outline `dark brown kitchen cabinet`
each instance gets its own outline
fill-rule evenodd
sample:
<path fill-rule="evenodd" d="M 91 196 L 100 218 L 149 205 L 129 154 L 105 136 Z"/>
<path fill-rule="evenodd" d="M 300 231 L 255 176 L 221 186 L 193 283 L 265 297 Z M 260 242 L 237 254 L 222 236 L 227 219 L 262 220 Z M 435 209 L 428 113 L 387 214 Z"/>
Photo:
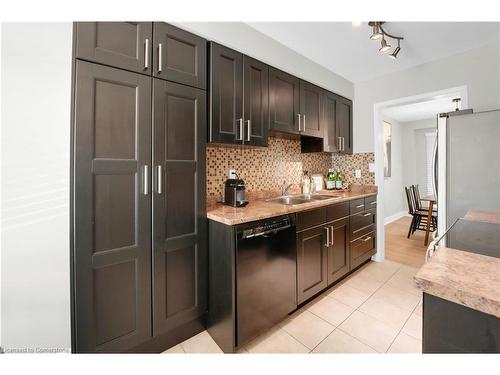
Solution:
<path fill-rule="evenodd" d="M 78 352 L 122 352 L 151 338 L 151 192 L 149 180 L 151 175 L 151 78 L 138 74 L 82 61 L 77 61 L 76 70 L 74 129 L 75 146 L 74 181 L 74 235 L 75 345 L 74 350 Z"/>
<path fill-rule="evenodd" d="M 297 233 L 297 291 L 299 304 L 309 299 L 327 287 L 327 255 L 328 251 L 327 238 L 327 232 L 329 229 L 325 226 L 319 226 Z"/>
<path fill-rule="evenodd" d="M 298 134 L 299 130 L 299 117 L 300 111 L 299 104 L 300 98 L 299 91 L 299 78 L 274 68 L 270 68 L 270 129 L 275 131 Z"/>
<path fill-rule="evenodd" d="M 339 145 L 338 150 L 339 152 L 347 154 L 352 154 L 353 150 L 353 132 L 352 105 L 352 101 L 348 99 L 342 97 L 338 97 L 336 104 L 336 109 L 335 113 L 336 117 L 337 141 Z"/>
<path fill-rule="evenodd" d="M 150 75 L 152 63 L 152 22 L 78 22 L 76 25 L 76 58 L 124 69 L 136 72 Z"/>
<path fill-rule="evenodd" d="M 206 88 L 207 69 L 206 52 L 207 47 L 206 40 L 200 37 L 166 23 L 160 22 L 155 22 L 153 30 L 153 74 L 155 77 L 191 86 L 203 89 Z"/>
<path fill-rule="evenodd" d="M 323 125 L 322 123 L 323 131 L 323 152 L 339 152 L 340 141 L 338 137 L 336 122 L 336 112 L 338 96 L 330 92 L 325 90 L 322 97 L 322 117 Z"/>
<path fill-rule="evenodd" d="M 267 141 L 269 125 L 269 67 L 265 64 L 235 51 L 215 43 L 210 43 L 211 80 L 210 89 L 211 120 L 209 134 L 209 141 L 217 143 L 240 144 L 258 146 L 267 146 Z"/>
<path fill-rule="evenodd" d="M 376 252 L 376 231 L 368 233 L 367 235 L 355 239 L 351 241 L 350 248 L 350 259 L 351 264 L 350 266 L 351 270 L 354 269 L 371 258 Z"/>
<path fill-rule="evenodd" d="M 242 101 L 243 89 L 243 54 L 223 46 L 216 43 L 210 43 L 210 107 L 211 117 L 210 121 L 209 138 L 209 142 L 220 143 L 242 143 L 244 138 L 243 109 Z"/>
<path fill-rule="evenodd" d="M 326 224 L 326 226 L 330 228 L 328 252 L 327 257 L 328 262 L 327 267 L 328 276 L 327 277 L 329 286 L 348 273 L 350 269 L 349 222 L 349 218 L 347 217 Z"/>
<path fill-rule="evenodd" d="M 268 142 L 269 116 L 269 69 L 268 65 L 247 56 L 243 56 L 243 91 L 244 136 L 243 144 L 257 146 L 267 146 Z"/>
<path fill-rule="evenodd" d="M 153 332 L 156 336 L 202 316 L 205 312 L 207 303 L 206 274 L 207 251 L 206 247 L 205 190 L 205 169 L 204 165 L 205 151 L 204 135 L 206 130 L 206 93 L 202 90 L 170 82 L 154 79 L 153 140 L 154 144 L 153 163 L 153 305 Z"/>
<path fill-rule="evenodd" d="M 299 90 L 300 102 L 299 125 L 299 130 L 301 135 L 304 135 L 316 137 L 323 137 L 323 131 L 321 117 L 322 113 L 321 109 L 323 90 L 319 87 L 300 79 Z"/>

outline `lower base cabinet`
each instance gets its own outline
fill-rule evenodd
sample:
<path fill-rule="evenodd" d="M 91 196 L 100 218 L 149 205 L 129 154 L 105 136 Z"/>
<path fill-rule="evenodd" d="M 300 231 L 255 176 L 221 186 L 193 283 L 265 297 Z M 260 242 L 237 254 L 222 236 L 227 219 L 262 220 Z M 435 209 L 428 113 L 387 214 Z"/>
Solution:
<path fill-rule="evenodd" d="M 328 286 L 327 279 L 327 256 L 328 252 L 327 235 L 329 229 L 324 225 L 305 230 L 297 233 L 297 268 L 298 302 L 301 303 L 312 297 L 324 289 Z"/>
<path fill-rule="evenodd" d="M 332 284 L 347 274 L 350 270 L 350 259 L 349 236 L 349 218 L 343 218 L 330 223 L 331 231 L 330 233 L 331 237 L 331 243 L 328 248 L 327 257 L 327 270 L 328 274 L 327 277 L 328 285 Z"/>
<path fill-rule="evenodd" d="M 320 208 L 297 213 L 297 303 L 302 304 L 333 284 L 370 259 L 376 252 L 376 196 L 371 196 Z"/>

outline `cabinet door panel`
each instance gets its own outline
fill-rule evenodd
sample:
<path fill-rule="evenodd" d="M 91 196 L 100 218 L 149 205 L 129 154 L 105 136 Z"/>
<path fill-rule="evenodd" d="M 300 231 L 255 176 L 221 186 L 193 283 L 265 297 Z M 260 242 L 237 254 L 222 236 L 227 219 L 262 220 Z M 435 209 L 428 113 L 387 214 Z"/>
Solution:
<path fill-rule="evenodd" d="M 326 228 L 319 227 L 299 232 L 297 236 L 297 247 L 298 253 L 297 257 L 298 283 L 298 303 L 302 303 L 327 287 L 327 258 L 326 235 Z"/>
<path fill-rule="evenodd" d="M 206 95 L 204 91 L 194 88 L 165 81 L 154 79 L 154 146 L 153 163 L 154 167 L 153 206 L 153 333 L 157 336 L 203 315 L 206 309 L 206 234 L 204 209 L 205 199 L 205 150 L 206 118 Z M 161 167 L 161 176 L 157 167 Z"/>
<path fill-rule="evenodd" d="M 211 67 L 211 80 L 210 93 L 211 116 L 209 138 L 210 142 L 235 144 L 234 143 L 243 143 L 243 117 L 242 84 L 243 76 L 242 72 L 243 66 L 243 55 L 240 53 L 215 43 L 210 43 Z"/>
<path fill-rule="evenodd" d="M 328 91 L 324 91 L 322 98 L 323 103 L 322 103 L 323 139 L 323 150 L 326 152 L 338 152 L 339 142 L 336 121 L 336 105 L 338 96 Z"/>
<path fill-rule="evenodd" d="M 75 284 L 76 352 L 123 352 L 149 339 L 151 335 L 151 290 L 150 277 L 151 255 L 150 196 L 144 193 L 144 166 L 151 166 L 151 78 L 134 73 L 85 62 L 78 61 L 76 67 L 75 120 L 75 264 Z"/>
<path fill-rule="evenodd" d="M 152 22 L 78 22 L 76 25 L 76 57 L 82 59 L 145 74 L 151 74 L 152 30 Z"/>
<path fill-rule="evenodd" d="M 328 285 L 330 285 L 349 272 L 350 255 L 349 254 L 349 218 L 344 218 L 330 223 L 326 225 L 333 228 L 331 232 L 332 237 L 330 238 L 331 244 L 328 248 Z"/>
<path fill-rule="evenodd" d="M 206 88 L 207 65 L 206 62 L 206 51 L 207 47 L 205 39 L 171 25 L 160 22 L 154 22 L 154 69 L 153 73 L 155 77 L 187 85 L 204 89 Z"/>
<path fill-rule="evenodd" d="M 338 136 L 342 138 L 342 148 L 341 152 L 349 154 L 352 154 L 352 132 L 353 134 L 352 125 L 352 101 L 341 97 L 339 97 L 336 104 L 336 117 Z"/>
<path fill-rule="evenodd" d="M 244 92 L 243 96 L 244 118 L 244 144 L 259 146 L 267 146 L 268 142 L 269 116 L 269 68 L 266 64 L 244 55 L 243 62 L 243 82 Z"/>
<path fill-rule="evenodd" d="M 301 124 L 301 134 L 317 137 L 322 137 L 323 135 L 321 117 L 321 106 L 323 91 L 322 89 L 305 81 L 300 80 L 300 113 L 302 117 Z"/>
<path fill-rule="evenodd" d="M 276 69 L 270 67 L 270 129 L 277 131 L 289 133 L 298 133 L 299 96 L 299 80 L 298 78 Z"/>

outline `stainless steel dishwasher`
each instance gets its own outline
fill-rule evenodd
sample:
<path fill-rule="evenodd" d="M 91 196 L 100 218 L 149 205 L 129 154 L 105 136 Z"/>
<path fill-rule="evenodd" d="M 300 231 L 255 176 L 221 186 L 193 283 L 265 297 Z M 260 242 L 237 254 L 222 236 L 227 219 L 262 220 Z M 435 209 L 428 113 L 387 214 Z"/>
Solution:
<path fill-rule="evenodd" d="M 260 333 L 270 328 L 283 319 L 297 307 L 296 248 L 295 215 L 289 215 L 238 225 L 236 229 L 236 251 L 235 262 L 236 290 L 236 340 L 237 346 L 241 346 Z"/>

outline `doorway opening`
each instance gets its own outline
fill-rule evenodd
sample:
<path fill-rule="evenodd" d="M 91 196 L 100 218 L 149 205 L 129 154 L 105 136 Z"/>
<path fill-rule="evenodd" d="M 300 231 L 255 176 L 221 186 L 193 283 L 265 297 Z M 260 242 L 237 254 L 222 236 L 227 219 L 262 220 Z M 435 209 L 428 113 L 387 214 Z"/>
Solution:
<path fill-rule="evenodd" d="M 387 258 L 415 266 L 420 252 L 425 253 L 426 248 L 423 241 L 414 240 L 405 242 L 409 224 L 411 220 L 408 213 L 408 206 L 404 186 L 418 185 L 422 195 L 432 194 L 432 151 L 436 134 L 437 114 L 454 110 L 457 104 L 452 99 L 461 98 L 460 104 L 461 108 L 467 108 L 467 86 L 461 86 L 377 103 L 374 106 L 375 166 L 375 181 L 378 188 L 377 221 L 377 253 L 373 260 L 381 261 Z M 406 231 L 402 231 L 400 226 L 395 230 L 388 230 L 391 237 L 386 245 L 385 237 L 386 231 L 384 225 L 391 225 L 399 220 L 401 225 L 406 225 Z M 399 256 L 394 250 L 401 248 Z M 414 254 L 406 260 L 405 255 Z M 386 256 L 389 249 L 389 256 Z M 423 255 L 421 261 L 423 265 Z M 400 235 L 405 232 L 404 236 Z"/>

